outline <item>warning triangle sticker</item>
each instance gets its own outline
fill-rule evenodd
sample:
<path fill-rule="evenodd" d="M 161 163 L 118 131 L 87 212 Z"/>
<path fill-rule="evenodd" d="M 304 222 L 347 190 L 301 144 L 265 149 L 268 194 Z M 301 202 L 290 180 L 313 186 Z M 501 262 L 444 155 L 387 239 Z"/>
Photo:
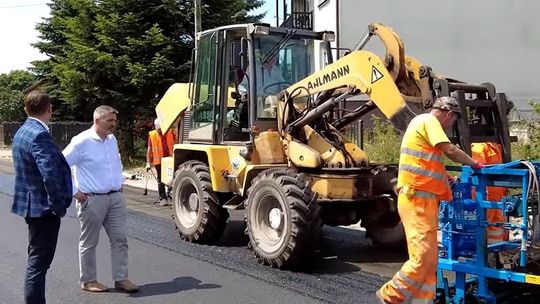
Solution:
<path fill-rule="evenodd" d="M 383 78 L 383 74 L 374 66 L 372 66 L 371 83 L 372 84 L 379 80 L 379 79 Z"/>

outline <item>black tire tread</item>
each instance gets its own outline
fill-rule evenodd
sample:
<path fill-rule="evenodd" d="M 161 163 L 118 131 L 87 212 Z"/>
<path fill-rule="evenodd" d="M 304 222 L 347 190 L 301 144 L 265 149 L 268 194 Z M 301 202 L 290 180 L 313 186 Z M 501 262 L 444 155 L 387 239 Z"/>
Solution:
<path fill-rule="evenodd" d="M 246 201 L 246 210 L 250 201 L 251 193 L 257 189 L 260 182 L 263 181 L 276 183 L 280 187 L 287 198 L 287 204 L 290 209 L 291 219 L 292 224 L 288 243 L 277 257 L 273 258 L 266 257 L 257 250 L 250 235 L 250 246 L 254 251 L 256 257 L 260 263 L 278 268 L 294 268 L 302 266 L 303 262 L 309 260 L 307 257 L 312 254 L 319 238 L 321 225 L 320 212 L 320 207 L 317 202 L 317 194 L 312 191 L 308 184 L 304 181 L 303 174 L 300 174 L 291 169 L 284 168 L 280 169 L 270 169 L 262 172 L 252 181 L 252 185 L 248 190 L 248 198 Z M 246 234 L 249 234 L 251 227 L 249 220 L 246 215 Z"/>
<path fill-rule="evenodd" d="M 188 161 L 179 166 L 175 174 L 175 176 L 184 171 L 192 172 L 197 177 L 200 187 L 203 191 L 202 195 L 203 199 L 203 211 L 202 218 L 195 232 L 189 235 L 185 235 L 178 229 L 181 238 L 186 241 L 195 243 L 208 244 L 216 244 L 223 235 L 229 214 L 225 209 L 221 207 L 218 196 L 212 189 L 211 179 L 208 165 L 200 161 L 192 160 L 193 161 Z M 175 224 L 178 228 L 178 221 L 175 220 Z M 175 210 L 174 214 L 177 214 Z"/>

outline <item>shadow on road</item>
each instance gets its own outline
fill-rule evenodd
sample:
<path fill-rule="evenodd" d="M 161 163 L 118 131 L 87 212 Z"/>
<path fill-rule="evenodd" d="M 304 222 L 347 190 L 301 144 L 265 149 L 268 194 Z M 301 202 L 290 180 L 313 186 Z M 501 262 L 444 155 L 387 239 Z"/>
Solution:
<path fill-rule="evenodd" d="M 218 244 L 218 246 L 227 247 L 242 247 L 247 246 L 249 241 L 249 237 L 245 233 L 246 225 L 244 220 L 233 220 L 229 219 L 225 230 L 223 235 Z"/>
<path fill-rule="evenodd" d="M 347 262 L 358 263 L 402 263 L 406 261 L 408 257 L 407 249 L 396 247 L 372 246 L 366 246 L 342 242 L 330 242 L 326 241 L 323 247 L 323 254 L 326 256 L 335 256 L 340 260 Z"/>
<path fill-rule="evenodd" d="M 408 256 L 406 249 L 394 247 L 375 246 L 363 240 L 359 241 L 347 241 L 331 238 L 322 238 L 321 243 L 312 267 L 309 273 L 320 274 L 341 274 L 360 271 L 365 271 L 379 274 L 380 275 L 389 275 L 394 272 L 395 265 L 400 265 L 407 260 Z M 384 268 L 384 273 L 380 273 L 376 272 L 380 267 Z"/>
<path fill-rule="evenodd" d="M 159 295 L 172 294 L 193 289 L 211 289 L 220 288 L 222 285 L 214 284 L 201 284 L 201 281 L 192 277 L 179 277 L 170 281 L 164 282 L 150 283 L 139 286 L 139 292 L 128 295 L 133 298 L 139 298 L 152 296 Z"/>

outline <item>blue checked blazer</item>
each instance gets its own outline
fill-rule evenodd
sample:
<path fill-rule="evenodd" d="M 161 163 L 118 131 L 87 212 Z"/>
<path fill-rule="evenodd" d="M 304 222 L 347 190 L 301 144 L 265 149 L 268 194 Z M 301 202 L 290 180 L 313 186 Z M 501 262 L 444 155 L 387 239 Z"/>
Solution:
<path fill-rule="evenodd" d="M 28 118 L 15 134 L 12 145 L 12 153 L 15 169 L 15 187 L 12 212 L 23 217 L 43 217 L 53 213 L 60 217 L 64 216 L 72 200 L 72 184 L 70 167 L 60 150 L 47 130 L 38 121 Z"/>

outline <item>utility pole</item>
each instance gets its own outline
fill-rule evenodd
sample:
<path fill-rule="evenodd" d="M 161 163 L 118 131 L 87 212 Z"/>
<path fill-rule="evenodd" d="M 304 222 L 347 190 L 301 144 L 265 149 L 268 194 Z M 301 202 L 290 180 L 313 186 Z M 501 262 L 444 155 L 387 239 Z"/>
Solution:
<path fill-rule="evenodd" d="M 198 47 L 199 42 L 197 38 L 197 34 L 201 31 L 201 0 L 194 0 L 194 7 L 195 35 L 195 48 L 199 48 Z"/>

